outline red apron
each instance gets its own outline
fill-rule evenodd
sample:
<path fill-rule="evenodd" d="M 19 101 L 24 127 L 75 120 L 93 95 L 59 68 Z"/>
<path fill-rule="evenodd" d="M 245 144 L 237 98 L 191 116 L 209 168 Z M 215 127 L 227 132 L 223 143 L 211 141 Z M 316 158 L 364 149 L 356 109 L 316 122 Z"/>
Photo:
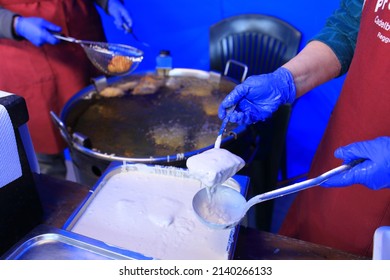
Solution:
<path fill-rule="evenodd" d="M 330 119 L 328 126 L 314 158 L 309 177 L 316 176 L 343 163 L 333 156 L 335 149 L 354 142 L 373 139 L 379 136 L 390 136 L 390 96 L 389 87 L 390 59 L 388 51 L 390 51 L 390 30 L 386 31 L 379 22 L 390 22 L 390 11 L 388 5 L 375 11 L 376 1 L 367 0 L 364 7 L 355 55 L 346 78 L 341 94 Z M 289 211 L 280 232 L 281 234 L 324 245 L 361 255 L 372 257 L 373 237 L 375 229 L 383 225 L 390 225 L 390 189 L 375 191 L 360 185 L 354 185 L 346 188 L 328 188 L 316 187 L 299 193 Z"/>
<path fill-rule="evenodd" d="M 58 129 L 54 126 L 49 114 L 51 110 L 58 114 L 67 100 L 73 95 L 90 83 L 90 77 L 99 75 L 90 63 L 81 47 L 75 44 L 62 42 L 57 45 L 45 45 L 38 48 L 27 40 L 17 41 L 6 39 L 0 39 L 0 89 L 22 96 L 26 99 L 30 118 L 28 124 L 36 153 L 54 154 L 61 152 L 65 146 L 59 134 Z M 102 41 L 106 40 L 104 34 L 100 18 L 92 0 L 0 0 L 0 6 L 26 17 L 41 17 L 53 23 L 62 27 L 62 34 L 80 39 Z"/>

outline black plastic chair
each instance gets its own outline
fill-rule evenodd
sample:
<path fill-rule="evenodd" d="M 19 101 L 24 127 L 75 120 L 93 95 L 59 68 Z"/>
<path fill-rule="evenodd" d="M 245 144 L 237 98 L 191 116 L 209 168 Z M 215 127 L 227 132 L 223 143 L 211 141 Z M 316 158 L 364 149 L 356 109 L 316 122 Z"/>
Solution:
<path fill-rule="evenodd" d="M 243 14 L 224 19 L 210 26 L 209 32 L 210 70 L 221 72 L 239 81 L 243 71 L 243 67 L 231 65 L 229 73 L 224 72 L 226 63 L 232 59 L 248 66 L 247 76 L 269 73 L 275 70 L 297 54 L 301 39 L 301 32 L 287 22 L 273 16 L 258 14 Z M 237 154 L 244 155 L 247 164 L 240 174 L 251 176 L 251 189 L 248 196 L 268 191 L 275 188 L 279 179 L 279 173 L 281 172 L 283 180 L 287 179 L 286 146 L 285 142 L 291 110 L 291 105 L 283 105 L 266 122 L 260 122 L 250 127 L 253 142 L 248 151 L 243 152 L 243 147 L 237 149 Z M 251 209 L 249 223 L 262 230 L 270 230 L 273 208 L 273 201 L 267 201 Z"/>
<path fill-rule="evenodd" d="M 248 76 L 256 74 L 268 73 L 273 71 L 293 57 L 297 53 L 301 39 L 301 32 L 288 23 L 278 18 L 272 16 L 259 14 L 244 14 L 226 18 L 212 25 L 209 30 L 210 50 L 210 69 L 215 71 L 222 72 L 228 60 L 232 59 L 248 65 Z"/>

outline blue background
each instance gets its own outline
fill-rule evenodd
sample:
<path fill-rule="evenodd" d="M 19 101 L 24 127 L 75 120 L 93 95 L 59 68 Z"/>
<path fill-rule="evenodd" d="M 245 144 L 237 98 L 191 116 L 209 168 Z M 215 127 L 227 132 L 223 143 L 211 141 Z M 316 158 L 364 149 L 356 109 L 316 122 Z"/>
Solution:
<path fill-rule="evenodd" d="M 111 18 L 106 15 L 100 10 L 108 41 L 132 45 L 143 50 L 145 54 L 144 59 L 137 71 L 153 70 L 155 66 L 155 59 L 160 50 L 170 50 L 173 60 L 173 68 L 189 68 L 205 70 L 209 70 L 209 47 L 208 32 L 210 25 L 224 18 L 239 14 L 252 13 L 260 13 L 275 16 L 288 22 L 302 32 L 303 36 L 300 49 L 304 46 L 311 37 L 318 32 L 325 23 L 326 19 L 339 5 L 339 0 L 316 1 L 300 0 L 271 1 L 267 0 L 199 0 L 195 1 L 175 0 L 166 1 L 150 0 L 126 0 L 125 4 L 131 14 L 133 21 L 133 30 L 140 39 L 148 43 L 151 47 L 146 47 L 134 40 L 132 36 L 116 29 Z M 287 137 L 288 173 L 290 178 L 307 172 L 313 157 L 341 88 L 344 77 L 341 77 L 318 87 L 299 99 L 294 104 Z M 278 211 L 282 217 L 286 208 L 282 206 Z M 287 197 L 285 203 L 290 203 Z M 278 221 L 274 227 L 278 228 Z"/>

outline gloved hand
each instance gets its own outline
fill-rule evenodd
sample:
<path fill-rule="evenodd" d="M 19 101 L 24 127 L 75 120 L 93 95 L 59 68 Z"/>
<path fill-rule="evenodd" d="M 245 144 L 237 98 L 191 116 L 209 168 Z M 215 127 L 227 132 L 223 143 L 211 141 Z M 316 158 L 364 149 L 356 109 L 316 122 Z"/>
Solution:
<path fill-rule="evenodd" d="M 235 111 L 229 116 L 229 121 L 240 124 L 251 124 L 269 117 L 281 105 L 287 103 L 291 103 L 295 100 L 296 92 L 295 85 L 292 74 L 285 68 L 281 67 L 272 73 L 252 76 L 247 79 L 241 84 L 236 86 L 232 92 L 228 94 L 222 102 L 219 108 L 218 115 L 220 119 L 224 119 L 226 115 L 226 109 L 236 104 L 237 104 Z"/>
<path fill-rule="evenodd" d="M 42 18 L 32 17 L 17 17 L 14 26 L 16 34 L 28 40 L 36 46 L 40 46 L 47 43 L 50 44 L 56 44 L 60 41 L 52 35 L 52 32 L 61 32 L 61 27 L 49 22 Z"/>
<path fill-rule="evenodd" d="M 119 0 L 109 0 L 107 5 L 107 10 L 109 14 L 110 15 L 114 18 L 114 22 L 115 26 L 119 29 L 121 29 L 127 32 L 131 30 L 132 24 L 132 20 L 128 12 L 121 1 Z"/>
<path fill-rule="evenodd" d="M 335 157 L 342 159 L 347 163 L 360 158 L 365 160 L 365 161 L 355 166 L 349 170 L 332 177 L 322 184 L 320 185 L 329 187 L 334 186 L 348 186 L 354 184 L 362 184 L 371 189 L 376 190 L 390 187 L 390 137 L 380 137 L 369 141 L 358 142 L 339 148 L 335 151 Z"/>

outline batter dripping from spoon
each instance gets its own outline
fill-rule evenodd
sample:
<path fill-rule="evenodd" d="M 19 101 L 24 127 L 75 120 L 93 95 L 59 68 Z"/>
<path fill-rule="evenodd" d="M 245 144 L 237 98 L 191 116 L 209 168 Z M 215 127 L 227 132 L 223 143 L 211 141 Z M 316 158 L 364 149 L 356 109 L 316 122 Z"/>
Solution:
<path fill-rule="evenodd" d="M 200 180 L 202 184 L 206 189 L 208 197 L 208 204 L 206 205 L 207 211 L 212 215 L 217 215 L 219 219 L 225 214 L 214 207 L 213 198 L 213 192 L 216 186 L 220 185 L 235 174 L 244 167 L 245 161 L 240 157 L 225 149 L 220 148 L 223 133 L 228 122 L 230 115 L 234 110 L 236 106 L 232 106 L 228 111 L 226 116 L 223 121 L 215 143 L 214 148 L 194 156 L 188 158 L 186 164 L 188 169 L 192 176 Z"/>
<path fill-rule="evenodd" d="M 217 148 L 213 148 L 197 155 L 188 158 L 187 165 L 189 172 L 196 178 L 200 180 L 202 184 L 206 189 L 207 197 L 201 207 L 204 214 L 212 220 L 220 221 L 223 225 L 225 220 L 229 220 L 228 213 L 223 208 L 219 207 L 219 203 L 218 201 L 221 197 L 220 193 L 216 194 L 213 193 L 219 188 L 216 187 L 222 184 L 227 180 L 238 172 L 245 164 L 243 159 L 225 149 Z M 232 204 L 229 208 L 234 206 Z"/>

